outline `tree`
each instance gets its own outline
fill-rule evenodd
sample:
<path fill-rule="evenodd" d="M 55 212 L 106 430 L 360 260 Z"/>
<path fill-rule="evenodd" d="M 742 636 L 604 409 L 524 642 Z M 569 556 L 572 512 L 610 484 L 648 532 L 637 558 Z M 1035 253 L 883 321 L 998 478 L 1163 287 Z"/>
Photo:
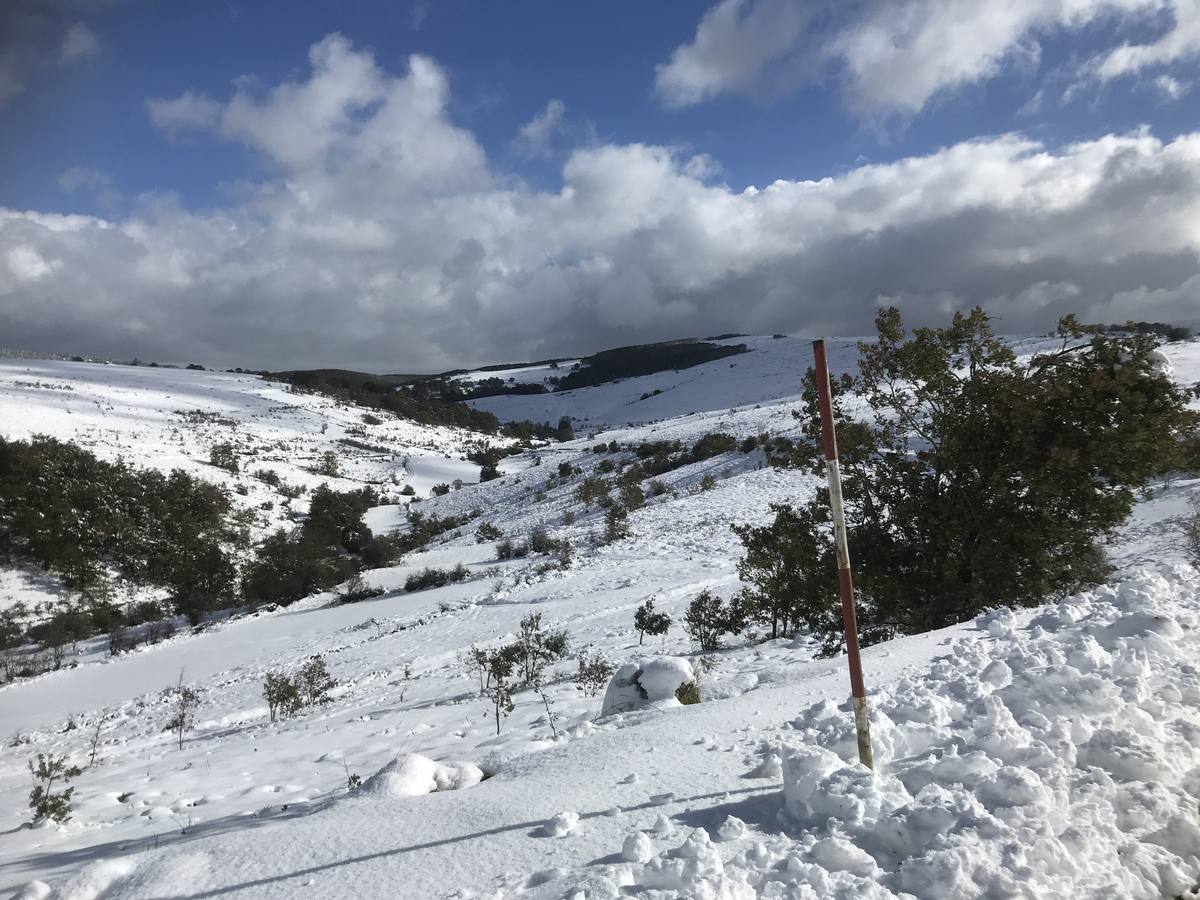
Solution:
<path fill-rule="evenodd" d="M 522 670 L 524 684 L 535 685 L 541 680 L 545 667 L 567 655 L 569 641 L 567 630 L 547 630 L 542 627 L 542 613 L 533 613 L 522 618 L 517 639 L 512 646 L 513 657 Z"/>
<path fill-rule="evenodd" d="M 770 625 L 770 638 L 789 635 L 798 624 L 823 621 L 823 617 L 834 615 L 837 586 L 837 573 L 832 544 L 825 521 L 819 518 L 819 511 L 809 507 L 794 509 L 788 505 L 772 504 L 770 508 L 775 515 L 773 522 L 766 526 L 735 525 L 731 526 L 742 542 L 746 554 L 737 565 L 739 576 L 749 586 L 740 594 L 749 619 Z M 837 621 L 831 621 L 822 626 L 827 629 L 837 628 Z"/>
<path fill-rule="evenodd" d="M 1069 317 L 1060 321 L 1058 348 L 1022 361 L 992 332 L 986 313 L 956 314 L 950 326 L 905 332 L 898 311 L 889 308 L 877 316 L 878 341 L 860 344 L 860 376 L 835 382 L 835 405 L 851 551 L 859 594 L 859 622 L 863 643 L 948 626 L 993 605 L 1032 606 L 1100 581 L 1108 572 L 1101 543 L 1128 517 L 1137 491 L 1152 477 L 1183 464 L 1187 437 L 1195 432 L 1200 419 L 1186 408 L 1190 396 L 1159 370 L 1153 334 L 1104 334 Z M 798 614 L 833 650 L 840 644 L 840 629 L 833 605 L 829 551 L 802 558 L 805 548 L 828 543 L 829 498 L 823 490 L 803 509 L 776 516 L 772 541 L 747 530 L 744 570 L 767 607 L 786 601 L 781 591 L 800 591 Z M 792 454 L 796 463 L 819 471 L 819 431 L 815 376 L 805 378 L 803 425 L 805 437 Z M 870 420 L 856 422 L 845 416 L 841 403 L 851 389 L 862 395 L 871 409 Z M 829 604 L 820 602 L 817 584 L 829 578 Z"/>
<path fill-rule="evenodd" d="M 639 646 L 642 645 L 645 635 L 657 636 L 666 634 L 672 622 L 671 617 L 666 613 L 655 611 L 655 603 L 654 598 L 649 598 L 635 610 L 634 622 L 635 627 L 639 634 Z"/>
<path fill-rule="evenodd" d="M 264 679 L 263 695 L 268 704 L 270 720 L 273 724 L 280 718 L 285 718 L 295 714 L 302 706 L 302 700 L 294 680 L 282 673 L 268 672 Z"/>
<path fill-rule="evenodd" d="M 691 601 L 684 618 L 684 625 L 689 634 L 697 643 L 701 651 L 712 651 L 720 649 L 722 636 L 727 633 L 738 634 L 744 629 L 744 615 L 739 602 L 735 597 L 727 602 L 705 589 Z"/>
<path fill-rule="evenodd" d="M 514 657 L 509 648 L 486 651 L 486 682 L 484 693 L 492 703 L 497 736 L 501 731 L 502 719 L 514 709 L 511 680 L 514 666 Z"/>
<path fill-rule="evenodd" d="M 565 442 L 574 440 L 575 435 L 573 430 L 572 421 L 569 416 L 564 415 L 560 418 L 555 431 L 555 436 L 558 441 Z"/>
<path fill-rule="evenodd" d="M 613 504 L 607 510 L 605 516 L 605 527 L 604 538 L 606 543 L 611 543 L 623 539 L 629 535 L 628 522 L 628 511 L 623 505 Z"/>
<path fill-rule="evenodd" d="M 210 464 L 236 474 L 239 470 L 239 465 L 233 445 L 227 442 L 214 444 L 210 449 Z"/>
<path fill-rule="evenodd" d="M 34 786 L 29 797 L 29 807 L 33 811 L 35 824 L 48 820 L 61 824 L 70 819 L 71 813 L 70 802 L 75 789 L 64 785 L 82 773 L 81 767 L 68 765 L 66 756 L 48 757 L 39 752 L 35 766 L 32 761 L 27 765 L 34 780 Z M 64 788 L 56 792 L 54 786 L 56 781 L 63 784 Z"/>
<path fill-rule="evenodd" d="M 172 731 L 176 733 L 178 740 L 178 746 L 181 751 L 185 732 L 193 726 L 194 722 L 195 711 L 199 704 L 200 695 L 196 689 L 183 683 L 183 673 L 181 672 L 177 685 L 167 689 L 164 694 L 173 704 L 173 714 L 164 727 L 164 731 Z"/>
<path fill-rule="evenodd" d="M 329 693 L 337 684 L 336 680 L 332 678 L 327 669 L 324 660 L 319 656 L 312 656 L 309 660 L 299 671 L 295 677 L 296 689 L 304 706 L 313 706 L 329 702 L 330 698 Z"/>

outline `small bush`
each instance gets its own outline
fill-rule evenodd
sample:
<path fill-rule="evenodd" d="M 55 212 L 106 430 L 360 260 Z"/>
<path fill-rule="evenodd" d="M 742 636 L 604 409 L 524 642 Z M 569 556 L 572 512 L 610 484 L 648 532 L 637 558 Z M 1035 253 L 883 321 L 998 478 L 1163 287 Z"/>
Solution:
<path fill-rule="evenodd" d="M 304 706 L 313 706 L 326 703 L 330 700 L 329 692 L 338 684 L 329 674 L 323 659 L 318 656 L 313 656 L 298 672 L 295 678 L 296 689 Z"/>
<path fill-rule="evenodd" d="M 476 530 L 476 543 L 484 543 L 499 540 L 503 536 L 501 530 L 496 526 L 489 522 L 482 522 Z"/>
<path fill-rule="evenodd" d="M 356 574 L 347 581 L 338 592 L 337 599 L 339 603 L 352 603 L 380 596 L 384 593 L 383 588 L 368 586 L 360 575 Z"/>
<path fill-rule="evenodd" d="M 684 618 L 684 626 L 701 651 L 714 651 L 721 647 L 721 637 L 725 634 L 739 634 L 745 626 L 743 613 L 740 602 L 735 599 L 727 603 L 706 589 L 694 598 L 690 604 Z"/>
<path fill-rule="evenodd" d="M 33 812 L 35 824 L 48 820 L 61 824 L 69 820 L 71 815 L 71 801 L 74 791 L 73 787 L 66 786 L 71 779 L 80 775 L 82 771 L 81 767 L 68 765 L 66 756 L 48 757 L 39 752 L 36 763 L 30 761 L 28 767 L 35 783 L 29 797 L 29 807 Z M 55 781 L 63 785 L 62 790 L 54 791 Z"/>
<path fill-rule="evenodd" d="M 626 482 L 621 485 L 619 495 L 621 503 L 627 511 L 633 511 L 643 506 L 645 502 L 645 495 L 638 484 Z"/>
<path fill-rule="evenodd" d="M 587 696 L 594 696 L 606 687 L 614 671 L 614 667 L 602 656 L 598 653 L 592 656 L 581 655 L 578 660 L 578 670 L 576 679 Z"/>
<path fill-rule="evenodd" d="M 722 432 L 704 434 L 692 447 L 691 455 L 693 461 L 698 462 L 735 450 L 737 446 L 737 441 L 733 436 Z"/>
<path fill-rule="evenodd" d="M 754 436 L 749 436 L 743 440 L 739 446 L 740 453 L 748 454 L 754 451 L 758 445 L 758 439 Z"/>
<path fill-rule="evenodd" d="M 181 750 L 185 733 L 190 730 L 194 723 L 195 711 L 199 705 L 200 695 L 198 690 L 182 683 L 182 672 L 178 684 L 165 690 L 163 695 L 173 703 L 173 712 L 171 717 L 164 726 L 164 731 L 173 731 L 177 736 L 179 749 Z"/>
<path fill-rule="evenodd" d="M 213 445 L 210 449 L 210 464 L 217 467 L 236 474 L 239 470 L 237 458 L 232 444 L 226 442 Z"/>
<path fill-rule="evenodd" d="M 445 496 L 450 492 L 451 488 L 448 483 L 440 483 L 432 486 L 431 491 L 434 496 Z"/>
<path fill-rule="evenodd" d="M 649 598 L 635 611 L 634 622 L 635 628 L 639 634 L 639 646 L 643 643 L 644 635 L 658 636 L 665 635 L 672 623 L 672 619 L 668 614 L 655 611 L 655 603 L 654 598 Z"/>
<path fill-rule="evenodd" d="M 559 463 L 558 468 L 558 476 L 563 479 L 570 478 L 575 472 L 573 465 L 569 462 L 564 461 Z"/>
<path fill-rule="evenodd" d="M 407 484 L 400 490 L 401 495 L 410 497 L 415 495 L 415 488 L 411 484 Z"/>
<path fill-rule="evenodd" d="M 681 704 L 686 705 L 700 704 L 701 700 L 698 681 L 694 680 L 680 685 L 675 691 L 675 695 Z"/>
<path fill-rule="evenodd" d="M 341 473 L 340 467 L 337 455 L 334 451 L 325 451 L 322 455 L 317 465 L 315 470 L 317 474 L 327 477 L 339 477 Z"/>
<path fill-rule="evenodd" d="M 469 575 L 469 571 L 460 563 L 452 569 L 427 568 L 408 577 L 405 583 L 405 590 L 411 592 L 440 587 L 465 580 Z"/>
<path fill-rule="evenodd" d="M 297 686 L 294 680 L 282 673 L 268 672 L 264 678 L 263 689 L 263 695 L 268 704 L 270 720 L 273 724 L 280 719 L 289 717 L 297 713 L 302 707 L 302 700 Z"/>
<path fill-rule="evenodd" d="M 369 413 L 364 413 L 361 418 L 364 423 L 368 425 L 378 425 L 382 423 L 382 420 L 378 417 Z"/>
<path fill-rule="evenodd" d="M 623 539 L 629 535 L 627 520 L 628 512 L 624 507 L 618 504 L 613 504 L 606 511 L 604 539 L 606 543 L 612 543 Z"/>
<path fill-rule="evenodd" d="M 714 476 L 710 473 L 706 473 L 701 480 L 700 485 L 700 490 L 704 492 L 711 491 L 716 486 L 717 482 Z"/>

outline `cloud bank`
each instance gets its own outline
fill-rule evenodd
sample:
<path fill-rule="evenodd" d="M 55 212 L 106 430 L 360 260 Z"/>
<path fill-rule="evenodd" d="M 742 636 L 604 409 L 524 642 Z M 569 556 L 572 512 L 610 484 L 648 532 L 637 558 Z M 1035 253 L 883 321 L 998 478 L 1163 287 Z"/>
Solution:
<path fill-rule="evenodd" d="M 983 303 L 1011 332 L 1045 328 L 1067 310 L 1095 320 L 1200 319 L 1200 132 L 1164 141 L 1144 130 L 1051 149 L 1018 134 L 961 143 L 928 155 L 864 167 L 818 181 L 786 181 L 739 190 L 713 180 L 713 162 L 659 146 L 595 144 L 569 154 L 558 191 L 537 190 L 496 169 L 472 134 L 450 121 L 447 77 L 433 60 L 414 55 L 403 73 L 391 73 L 337 34 L 314 45 L 304 77 L 258 91 L 240 88 L 225 99 L 191 94 L 150 104 L 150 114 L 163 129 L 246 145 L 274 172 L 227 209 L 194 212 L 167 197 L 143 197 L 126 218 L 111 219 L 0 209 L 0 330 L 7 346 L 270 368 L 334 365 L 398 372 L 578 352 L 635 341 L 732 331 L 863 334 L 880 303 L 897 303 L 914 322 L 940 322 L 952 310 Z"/>
<path fill-rule="evenodd" d="M 1160 72 L 1166 66 L 1200 58 L 1200 3 L 1195 0 L 1007 0 L 1000 2 L 962 0 L 721 0 L 704 15 L 692 40 L 676 48 L 670 59 L 656 69 L 655 91 L 667 107 L 690 106 L 723 94 L 768 94 L 784 92 L 829 76 L 839 80 L 849 108 L 867 118 L 914 115 L 939 96 L 985 81 L 1014 66 L 1037 66 L 1045 38 L 1099 24 L 1153 29 L 1156 37 L 1141 43 L 1127 42 L 1101 49 L 1079 63 L 1073 75 L 1076 85 Z"/>

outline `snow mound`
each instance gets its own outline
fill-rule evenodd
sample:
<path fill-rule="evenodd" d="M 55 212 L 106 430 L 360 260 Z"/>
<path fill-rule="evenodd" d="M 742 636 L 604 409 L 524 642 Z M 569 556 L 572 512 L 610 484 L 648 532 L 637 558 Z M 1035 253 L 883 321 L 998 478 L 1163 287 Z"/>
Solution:
<path fill-rule="evenodd" d="M 1046 609 L 1027 630 L 998 628 L 995 617 L 979 620 L 980 630 L 997 638 L 965 637 L 924 677 L 908 677 L 877 695 L 873 719 L 879 771 L 872 773 L 854 761 L 854 735 L 849 711 L 826 703 L 814 705 L 793 724 L 797 734 L 782 751 L 785 807 L 795 824 L 817 839 L 808 847 L 791 849 L 797 884 L 805 884 L 809 865 L 838 873 L 838 879 L 870 896 L 962 897 L 995 896 L 1146 897 L 1179 896 L 1193 889 L 1200 866 L 1200 669 L 1193 663 L 1200 647 L 1194 570 L 1140 577 Z"/>
<path fill-rule="evenodd" d="M 477 766 L 470 763 L 440 763 L 417 753 L 409 753 L 398 756 L 362 784 L 359 793 L 376 797 L 403 798 L 473 786 L 483 780 L 484 772 Z"/>
<path fill-rule="evenodd" d="M 648 707 L 665 708 L 681 705 L 675 694 L 679 687 L 695 681 L 695 674 L 688 660 L 677 657 L 658 656 L 623 665 L 615 672 L 606 690 L 602 704 L 601 717 Z"/>

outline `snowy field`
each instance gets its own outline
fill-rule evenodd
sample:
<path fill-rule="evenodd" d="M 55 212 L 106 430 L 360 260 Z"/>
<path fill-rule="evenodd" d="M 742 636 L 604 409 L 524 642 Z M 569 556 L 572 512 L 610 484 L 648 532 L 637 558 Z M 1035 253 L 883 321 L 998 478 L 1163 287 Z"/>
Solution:
<path fill-rule="evenodd" d="M 1173 527 L 1200 482 L 1158 484 L 1111 550 L 1120 574 L 1109 585 L 1037 610 L 995 612 L 950 629 L 875 646 L 864 653 L 879 771 L 870 775 L 855 760 L 844 659 L 817 659 L 805 640 L 753 642 L 740 637 L 702 662 L 677 622 L 698 590 L 734 591 L 740 547 L 729 523 L 767 521 L 770 502 L 807 499 L 818 485 L 810 475 L 765 467 L 761 452 L 728 454 L 663 475 L 671 490 L 630 515 L 631 538 L 590 551 L 586 538 L 604 522 L 573 499 L 574 484 L 550 484 L 561 460 L 591 471 L 604 459 L 583 439 L 512 458 L 508 476 L 422 503 L 439 515 L 483 509 L 482 517 L 394 567 L 366 573 L 382 597 L 340 606 L 328 594 L 110 658 L 102 641 L 79 647 L 71 668 L 0 688 L 0 896 L 83 898 L 284 897 L 667 898 L 1171 898 L 1189 896 L 1200 881 L 1200 580 L 1181 560 Z M 291 482 L 320 483 L 304 468 L 361 421 L 361 412 L 245 376 L 48 362 L 0 362 L 0 428 L 7 437 L 41 432 L 78 440 L 102 455 L 227 479 L 207 463 L 208 445 L 234 432 Z M 745 338 L 753 351 L 718 363 L 557 395 L 489 398 L 475 403 L 505 418 L 588 420 L 606 441 L 693 440 L 707 432 L 788 434 L 798 426 L 791 414 L 809 353 L 806 339 Z M 463 652 L 507 643 L 530 611 L 570 633 L 571 651 L 547 689 L 557 740 L 540 697 L 523 690 L 499 736 Z M 702 700 L 601 717 L 602 694 L 586 695 L 571 678 L 579 652 L 600 653 L 616 665 L 657 654 L 683 658 L 699 674 Z M 473 436 L 386 420 L 364 440 L 398 447 L 390 459 L 346 456 L 347 486 L 415 479 L 473 481 L 479 469 L 457 459 Z M 83 766 L 68 824 L 27 829 L 28 761 L 39 753 L 64 753 Z M 338 682 L 332 703 L 273 725 L 261 692 L 266 671 L 290 669 L 319 654 Z M 474 540 L 481 520 L 519 537 L 541 524 L 578 548 L 568 570 L 539 572 L 536 559 L 496 562 L 494 544 Z M 181 678 L 202 690 L 196 725 L 179 747 L 163 727 L 170 713 L 161 692 Z M 471 572 L 466 582 L 408 595 L 401 586 L 412 571 L 458 563 Z M 634 608 L 651 596 L 678 624 L 641 647 L 632 624 Z M 1180 381 L 1200 380 L 1200 343 L 1166 347 Z M 238 424 L 189 429 L 175 409 L 215 411 Z M 403 527 L 402 507 L 371 510 L 371 527 Z M 853 365 L 851 342 L 831 345 L 835 371 Z M 36 579 L 36 573 L 6 572 L 0 594 Z"/>

